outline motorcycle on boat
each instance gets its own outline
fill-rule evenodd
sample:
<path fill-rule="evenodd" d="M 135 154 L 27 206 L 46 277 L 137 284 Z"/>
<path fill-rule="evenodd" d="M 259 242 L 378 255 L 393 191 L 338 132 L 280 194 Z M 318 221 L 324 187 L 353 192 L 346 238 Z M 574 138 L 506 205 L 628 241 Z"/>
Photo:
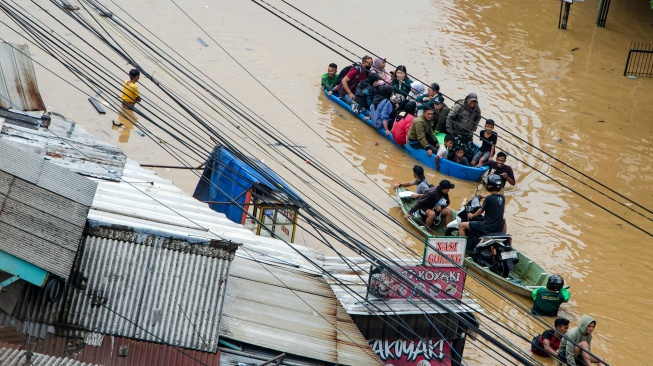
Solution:
<path fill-rule="evenodd" d="M 494 273 L 505 278 L 509 276 L 510 271 L 515 270 L 515 265 L 518 261 L 517 251 L 512 248 L 511 240 L 511 235 L 501 232 L 481 234 L 469 229 L 468 236 L 466 254 L 477 264 L 487 267 Z M 458 227 L 460 223 L 468 221 L 468 213 L 474 213 L 481 208 L 480 201 L 482 197 L 476 194 L 471 200 L 464 202 L 455 220 L 448 224 L 445 233 L 446 236 L 459 236 Z M 472 221 L 483 221 L 483 214 L 473 218 Z"/>

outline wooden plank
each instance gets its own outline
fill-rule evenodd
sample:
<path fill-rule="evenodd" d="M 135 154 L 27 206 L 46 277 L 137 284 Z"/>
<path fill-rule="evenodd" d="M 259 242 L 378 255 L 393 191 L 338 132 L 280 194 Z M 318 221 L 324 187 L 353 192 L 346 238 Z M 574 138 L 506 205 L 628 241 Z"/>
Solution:
<path fill-rule="evenodd" d="M 106 114 L 106 112 L 102 105 L 95 99 L 91 97 L 87 98 L 98 112 L 100 114 Z"/>

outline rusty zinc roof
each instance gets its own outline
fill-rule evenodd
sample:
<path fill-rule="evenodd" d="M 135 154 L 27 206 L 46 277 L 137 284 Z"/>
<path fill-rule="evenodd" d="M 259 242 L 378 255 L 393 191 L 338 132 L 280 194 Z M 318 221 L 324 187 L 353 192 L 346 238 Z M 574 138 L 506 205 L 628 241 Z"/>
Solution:
<path fill-rule="evenodd" d="M 29 364 L 31 366 L 92 366 L 93 364 L 82 362 L 68 358 L 49 356 L 38 353 L 31 353 L 31 362 L 27 363 L 28 351 L 9 347 L 2 347 L 0 350 L 0 365 L 25 365 Z"/>
<path fill-rule="evenodd" d="M 0 43 L 0 106 L 9 109 L 16 109 L 24 111 L 44 111 L 46 108 L 40 94 L 37 83 L 36 75 L 31 60 L 28 56 L 29 52 L 27 45 L 17 45 L 6 43 Z"/>

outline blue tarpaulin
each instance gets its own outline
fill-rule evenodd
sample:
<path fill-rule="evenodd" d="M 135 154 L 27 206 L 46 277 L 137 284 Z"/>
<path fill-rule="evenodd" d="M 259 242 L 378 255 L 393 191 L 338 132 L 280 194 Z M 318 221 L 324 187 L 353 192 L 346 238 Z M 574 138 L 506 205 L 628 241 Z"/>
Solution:
<path fill-rule="evenodd" d="M 221 202 L 208 205 L 214 210 L 225 214 L 227 218 L 237 223 L 242 223 L 243 212 L 240 207 L 249 202 L 245 202 L 246 198 L 246 193 L 250 188 L 255 187 L 269 194 L 272 199 L 279 201 L 288 200 L 294 205 L 299 205 L 301 198 L 267 166 L 255 159 L 256 169 L 235 157 L 223 146 L 216 146 L 210 156 L 193 195 L 196 199 L 206 202 Z M 239 205 L 223 203 L 234 199 Z M 263 171 L 262 175 L 257 168 Z"/>

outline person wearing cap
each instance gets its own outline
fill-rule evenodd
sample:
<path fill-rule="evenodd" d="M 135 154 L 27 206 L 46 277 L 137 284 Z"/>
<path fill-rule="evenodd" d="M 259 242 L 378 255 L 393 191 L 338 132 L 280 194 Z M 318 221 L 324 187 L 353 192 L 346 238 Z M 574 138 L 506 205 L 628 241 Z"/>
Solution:
<path fill-rule="evenodd" d="M 465 150 L 465 155 L 471 162 L 474 153 L 473 134 L 477 129 L 481 118 L 481 110 L 478 106 L 478 99 L 476 93 L 471 93 L 463 100 L 458 100 L 451 109 L 447 117 L 446 126 L 447 132 L 453 134 L 456 138 L 455 146 L 462 146 Z"/>
<path fill-rule="evenodd" d="M 453 220 L 453 211 L 448 207 L 450 203 L 449 194 L 448 194 L 451 189 L 455 188 L 454 184 L 447 180 L 442 180 L 438 186 L 428 189 L 409 211 L 404 217 L 408 218 L 417 213 L 424 222 L 427 227 L 431 227 L 433 225 L 438 225 L 441 221 L 442 214 L 446 217 L 445 225 Z"/>
<path fill-rule="evenodd" d="M 424 172 L 424 168 L 418 164 L 413 167 L 413 174 L 414 180 L 410 182 L 402 183 L 397 183 L 393 185 L 393 188 L 396 189 L 400 187 L 409 187 L 417 184 L 416 194 L 411 197 L 414 198 L 418 198 L 422 196 L 426 190 L 430 189 L 429 184 L 425 177 Z"/>
<path fill-rule="evenodd" d="M 439 91 L 440 89 L 439 84 L 435 83 L 431 83 L 427 88 L 426 93 L 427 94 L 417 98 L 417 102 L 422 104 L 418 104 L 418 110 L 422 110 L 426 108 L 433 108 L 435 100 L 438 100 L 446 109 L 448 114 L 449 110 L 444 102 L 444 98 Z M 444 117 L 445 121 L 447 116 L 445 113 Z M 444 128 L 440 131 L 444 132 Z M 436 118 L 438 117 L 436 113 Z"/>

